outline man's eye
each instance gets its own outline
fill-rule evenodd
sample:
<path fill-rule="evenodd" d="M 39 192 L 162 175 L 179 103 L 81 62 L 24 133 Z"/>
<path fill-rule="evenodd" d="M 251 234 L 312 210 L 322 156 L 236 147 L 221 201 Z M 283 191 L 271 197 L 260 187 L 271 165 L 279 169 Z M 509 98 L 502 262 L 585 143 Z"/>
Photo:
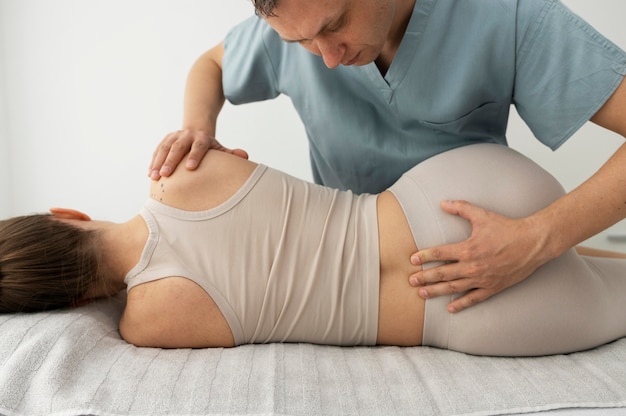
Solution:
<path fill-rule="evenodd" d="M 335 21 L 333 25 L 329 25 L 326 30 L 331 33 L 335 33 L 340 31 L 345 25 L 345 16 L 342 16 L 342 17 Z"/>
<path fill-rule="evenodd" d="M 328 32 L 333 33 L 339 32 L 341 30 L 342 26 L 341 24 L 337 24 L 327 29 Z"/>

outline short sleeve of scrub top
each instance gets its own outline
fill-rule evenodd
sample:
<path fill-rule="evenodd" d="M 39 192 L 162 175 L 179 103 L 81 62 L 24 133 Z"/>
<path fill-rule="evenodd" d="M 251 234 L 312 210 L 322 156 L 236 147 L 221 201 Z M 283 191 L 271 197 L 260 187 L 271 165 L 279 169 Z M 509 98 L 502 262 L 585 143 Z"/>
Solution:
<path fill-rule="evenodd" d="M 604 37 L 588 24 L 558 1 L 548 1 L 538 15 L 533 9 L 533 0 L 519 0 L 519 14 L 524 42 L 518 45 L 514 101 L 519 114 L 538 138 L 552 149 L 556 149 L 597 112 L 613 93 L 626 74 L 626 56 L 623 50 Z"/>

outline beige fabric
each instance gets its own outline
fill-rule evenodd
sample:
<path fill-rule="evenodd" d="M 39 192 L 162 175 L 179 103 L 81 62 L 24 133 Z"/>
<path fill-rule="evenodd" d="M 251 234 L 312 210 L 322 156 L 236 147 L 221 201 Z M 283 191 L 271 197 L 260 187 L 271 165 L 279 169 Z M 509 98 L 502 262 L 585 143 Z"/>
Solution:
<path fill-rule="evenodd" d="M 305 342 L 344 345 L 375 344 L 378 319 L 379 259 L 375 196 L 368 195 L 356 196 L 349 192 L 341 192 L 305 182 L 264 166 L 259 166 L 240 190 L 224 204 L 208 211 L 192 212 L 179 210 L 149 199 L 141 213 L 150 230 L 150 237 L 140 262 L 126 278 L 129 290 L 136 285 L 170 276 L 181 276 L 191 279 L 205 289 L 217 304 L 230 325 L 236 344 L 276 342 Z"/>
<path fill-rule="evenodd" d="M 427 300 L 423 338 L 423 344 L 474 354 L 519 356 L 564 353 L 592 348 L 626 335 L 626 259 L 606 259 L 579 256 L 573 249 L 553 261 L 543 266 L 523 282 L 477 305 L 456 314 L 449 314 L 445 307 L 452 297 L 446 296 Z M 406 173 L 391 189 L 399 200 L 409 220 L 417 246 L 423 248 L 445 243 L 465 240 L 471 233 L 469 223 L 459 217 L 446 214 L 439 208 L 440 201 L 446 199 L 463 199 L 511 217 L 522 217 L 541 209 L 563 194 L 563 189 L 553 177 L 524 156 L 504 146 L 491 144 L 478 144 L 450 151 L 427 160 Z"/>

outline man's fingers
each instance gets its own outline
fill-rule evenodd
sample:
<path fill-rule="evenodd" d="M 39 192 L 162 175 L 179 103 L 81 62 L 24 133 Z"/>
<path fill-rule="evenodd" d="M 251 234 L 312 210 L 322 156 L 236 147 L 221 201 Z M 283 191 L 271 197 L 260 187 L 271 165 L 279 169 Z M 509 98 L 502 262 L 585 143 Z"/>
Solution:
<path fill-rule="evenodd" d="M 456 313 L 475 305 L 489 298 L 497 292 L 481 289 L 475 289 L 469 291 L 465 294 L 449 303 L 447 307 L 447 311 L 451 313 Z"/>
<path fill-rule="evenodd" d="M 193 170 L 197 168 L 200 162 L 210 148 L 210 144 L 209 140 L 203 140 L 196 138 L 192 143 L 191 148 L 189 152 L 185 166 L 188 169 Z"/>
<path fill-rule="evenodd" d="M 454 245 L 444 246 L 434 247 L 422 250 L 416 253 L 411 256 L 411 262 L 415 265 L 422 265 L 430 262 L 453 261 L 457 260 L 456 250 Z"/>
<path fill-rule="evenodd" d="M 162 140 L 153 154 L 149 172 L 149 176 L 154 180 L 158 180 L 162 176 L 170 176 L 182 160 L 188 155 L 186 165 L 187 168 L 194 169 L 198 166 L 200 161 L 211 147 L 221 148 L 222 146 L 210 136 L 206 133 L 201 131 L 181 130 L 169 134 Z"/>
<path fill-rule="evenodd" d="M 440 205 L 443 210 L 449 214 L 456 215 L 468 220 L 471 222 L 475 215 L 483 214 L 485 210 L 470 203 L 466 201 L 462 200 L 445 200 L 441 201 Z"/>
<path fill-rule="evenodd" d="M 232 150 L 232 154 L 245 159 L 249 159 L 249 155 L 248 154 L 245 150 L 241 149 L 237 148 L 239 149 L 234 149 Z"/>
<path fill-rule="evenodd" d="M 451 262 L 440 266 L 422 270 L 410 276 L 410 280 L 415 280 L 415 283 L 420 285 L 436 283 L 458 279 L 472 276 L 463 275 L 463 270 L 460 263 L 455 262 Z"/>
<path fill-rule="evenodd" d="M 149 176 L 154 180 L 158 180 L 160 177 L 160 171 L 167 157 L 170 152 L 171 145 L 175 139 L 176 136 L 175 133 L 170 133 L 164 137 L 157 147 L 153 153 L 152 159 L 149 168 L 148 176 Z"/>
<path fill-rule="evenodd" d="M 445 280 L 432 284 L 421 287 L 418 291 L 419 296 L 425 299 L 445 295 L 461 293 L 476 287 L 470 279 L 458 279 L 456 280 Z"/>
<path fill-rule="evenodd" d="M 169 148 L 169 152 L 163 164 L 159 170 L 159 174 L 165 177 L 170 176 L 186 154 L 187 154 L 190 148 L 190 144 L 187 143 L 180 138 L 171 144 Z"/>
<path fill-rule="evenodd" d="M 446 310 L 451 313 L 456 313 L 475 305 L 487 299 L 492 296 L 497 292 L 493 290 L 483 289 L 475 289 L 468 279 L 447 281 L 422 287 L 418 291 L 420 297 L 427 299 L 440 296 L 464 293 L 463 295 L 449 303 Z"/>

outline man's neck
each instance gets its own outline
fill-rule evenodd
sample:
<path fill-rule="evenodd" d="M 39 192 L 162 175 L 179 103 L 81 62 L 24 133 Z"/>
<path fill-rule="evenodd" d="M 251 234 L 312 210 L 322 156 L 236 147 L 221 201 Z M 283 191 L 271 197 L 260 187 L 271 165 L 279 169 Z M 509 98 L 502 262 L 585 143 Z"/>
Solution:
<path fill-rule="evenodd" d="M 396 54 L 408 26 L 414 7 L 416 0 L 397 0 L 395 15 L 387 40 L 380 54 L 375 62 L 380 72 L 384 76 L 388 70 Z"/>

